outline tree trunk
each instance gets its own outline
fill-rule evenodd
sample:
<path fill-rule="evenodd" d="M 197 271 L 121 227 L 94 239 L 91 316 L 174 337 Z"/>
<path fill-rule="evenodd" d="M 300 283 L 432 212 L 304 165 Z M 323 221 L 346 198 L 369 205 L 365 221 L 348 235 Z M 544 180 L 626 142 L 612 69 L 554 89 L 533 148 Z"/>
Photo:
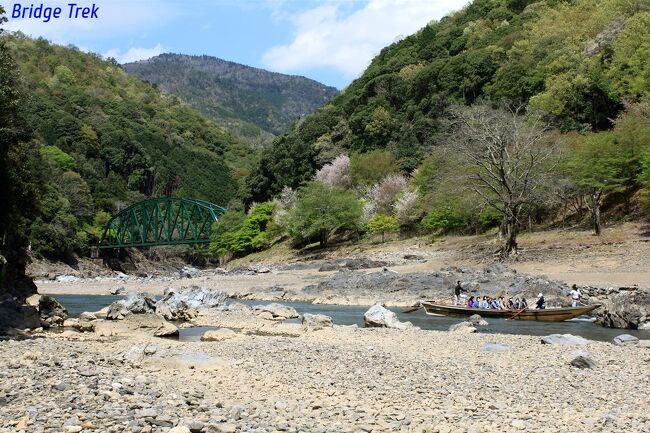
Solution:
<path fill-rule="evenodd" d="M 598 237 L 601 233 L 602 229 L 601 224 L 600 207 L 601 203 L 600 203 L 602 195 L 602 190 L 598 189 L 593 192 L 592 196 L 592 200 L 593 200 L 591 209 L 592 213 L 592 219 L 594 232 Z"/>
<path fill-rule="evenodd" d="M 509 256 L 517 251 L 517 225 L 516 218 L 512 217 L 508 217 L 506 221 L 505 228 L 505 244 L 503 252 L 504 258 Z"/>

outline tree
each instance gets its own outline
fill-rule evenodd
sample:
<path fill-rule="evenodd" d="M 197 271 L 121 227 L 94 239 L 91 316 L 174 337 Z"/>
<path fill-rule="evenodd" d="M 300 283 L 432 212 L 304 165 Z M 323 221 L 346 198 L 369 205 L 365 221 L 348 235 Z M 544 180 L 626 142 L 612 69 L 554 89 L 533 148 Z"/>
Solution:
<path fill-rule="evenodd" d="M 25 276 L 26 253 L 25 249 L 28 244 L 28 233 L 30 221 L 34 218 L 37 212 L 37 199 L 40 181 L 37 168 L 38 156 L 29 140 L 31 135 L 21 109 L 24 103 L 19 87 L 18 69 L 11 55 L 5 39 L 2 35 L 2 25 L 7 21 L 3 9 L 0 5 L 0 294 L 8 290 L 15 294 L 26 296 L 36 291 L 33 281 Z"/>
<path fill-rule="evenodd" d="M 350 161 L 350 175 L 354 183 L 358 185 L 371 185 L 378 182 L 388 175 L 399 172 L 399 168 L 395 156 L 390 152 L 379 150 L 375 150 L 370 152 L 362 154 L 353 154 Z"/>
<path fill-rule="evenodd" d="M 337 157 L 330 163 L 324 165 L 321 169 L 316 172 L 315 178 L 317 181 L 341 188 L 346 188 L 350 186 L 351 180 L 349 173 L 350 165 L 350 160 L 348 156 L 344 154 Z"/>
<path fill-rule="evenodd" d="M 486 204 L 499 212 L 502 217 L 505 243 L 500 250 L 500 255 L 505 258 L 517 251 L 517 239 L 520 215 L 524 206 L 543 199 L 545 186 L 550 183 L 556 163 L 553 158 L 556 153 L 556 145 L 547 135 L 548 126 L 535 117 L 522 115 L 520 108 L 495 109 L 485 104 L 478 104 L 471 107 L 453 107 L 450 111 L 450 126 L 452 132 L 448 140 L 448 145 L 468 163 L 469 172 L 465 175 L 470 182 L 470 188 L 482 198 Z"/>
<path fill-rule="evenodd" d="M 611 131 L 590 134 L 575 137 L 567 165 L 572 178 L 578 187 L 580 194 L 589 195 L 587 205 L 591 213 L 594 234 L 599 235 L 602 229 L 601 218 L 601 208 L 604 194 L 614 192 L 622 192 L 639 181 L 644 182 L 644 152 L 648 149 L 647 138 L 650 133 L 650 117 L 647 104 L 636 104 L 628 107 L 629 111 L 616 119 L 615 128 Z"/>
<path fill-rule="evenodd" d="M 296 244 L 303 244 L 308 241 L 318 241 L 322 247 L 326 246 L 331 236 L 338 231 L 347 229 L 356 231 L 361 228 L 362 210 L 362 204 L 352 192 L 344 190 L 318 182 L 310 182 L 299 190 L 295 206 L 289 213 L 287 217 L 287 225 L 289 233 Z"/>
<path fill-rule="evenodd" d="M 382 243 L 385 241 L 385 232 L 395 232 L 399 231 L 400 227 L 399 223 L 396 218 L 388 215 L 379 214 L 375 214 L 368 222 L 367 227 L 369 232 L 374 234 L 381 233 Z"/>

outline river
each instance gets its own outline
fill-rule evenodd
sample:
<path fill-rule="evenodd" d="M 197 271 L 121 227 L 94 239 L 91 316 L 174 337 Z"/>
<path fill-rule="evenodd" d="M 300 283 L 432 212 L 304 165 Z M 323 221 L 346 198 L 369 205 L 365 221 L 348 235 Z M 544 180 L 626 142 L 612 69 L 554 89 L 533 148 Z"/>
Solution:
<path fill-rule="evenodd" d="M 650 339 L 650 331 L 629 330 L 606 328 L 595 324 L 588 318 L 579 318 L 564 322 L 513 321 L 504 319 L 488 319 L 489 325 L 479 329 L 481 333 L 519 334 L 540 336 L 558 333 L 578 335 L 588 339 L 602 341 L 611 341 L 614 337 L 623 333 L 627 333 L 642 339 Z M 294 308 L 300 313 L 324 314 L 332 317 L 334 323 L 340 325 L 349 325 L 356 324 L 363 327 L 363 315 L 370 306 L 355 306 L 281 302 L 283 304 Z M 122 298 L 121 296 L 101 295 L 57 295 L 54 297 L 65 306 L 71 316 L 74 317 L 85 311 L 97 311 Z M 421 310 L 414 313 L 406 314 L 402 313 L 403 307 L 396 307 L 391 309 L 396 312 L 399 320 L 411 322 L 422 329 L 443 331 L 448 330 L 450 325 L 463 321 L 464 319 L 439 316 L 428 316 Z M 181 340 L 196 340 L 206 328 L 181 329 Z M 250 305 L 268 304 L 268 301 L 258 301 L 244 300 L 239 302 Z"/>

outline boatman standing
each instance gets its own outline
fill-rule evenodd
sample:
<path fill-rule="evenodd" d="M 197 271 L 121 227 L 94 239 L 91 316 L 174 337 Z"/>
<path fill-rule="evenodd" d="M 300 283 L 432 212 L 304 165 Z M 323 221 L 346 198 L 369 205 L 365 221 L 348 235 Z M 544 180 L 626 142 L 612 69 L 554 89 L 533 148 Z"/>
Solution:
<path fill-rule="evenodd" d="M 545 299 L 542 293 L 539 293 L 538 298 L 536 304 L 536 309 L 545 309 L 546 307 Z"/>
<path fill-rule="evenodd" d="M 570 294 L 572 301 L 572 307 L 577 307 L 577 305 L 580 300 L 582 295 L 580 290 L 575 283 L 574 285 L 573 283 L 572 290 L 571 289 Z"/>
<path fill-rule="evenodd" d="M 455 287 L 454 288 L 454 305 L 459 305 L 460 303 L 460 298 L 461 292 L 466 292 L 468 291 L 461 286 L 461 281 L 457 281 L 457 283 Z"/>

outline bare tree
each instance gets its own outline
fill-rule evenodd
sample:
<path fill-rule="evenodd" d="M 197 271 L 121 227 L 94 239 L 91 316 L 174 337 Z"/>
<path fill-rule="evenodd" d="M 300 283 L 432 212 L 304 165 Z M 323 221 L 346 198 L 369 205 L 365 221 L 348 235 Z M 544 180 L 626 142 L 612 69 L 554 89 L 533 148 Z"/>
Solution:
<path fill-rule="evenodd" d="M 555 155 L 557 146 L 548 134 L 549 126 L 536 117 L 523 115 L 521 108 L 506 107 L 502 109 L 496 109 L 484 104 L 478 104 L 471 107 L 452 107 L 450 111 L 450 125 L 449 145 L 468 166 L 467 172 L 462 174 L 469 179 L 470 188 L 482 198 L 486 204 L 501 213 L 503 220 L 502 227 L 505 243 L 499 252 L 504 259 L 517 251 L 517 238 L 522 210 L 527 205 L 541 202 L 546 195 L 556 163 Z"/>

